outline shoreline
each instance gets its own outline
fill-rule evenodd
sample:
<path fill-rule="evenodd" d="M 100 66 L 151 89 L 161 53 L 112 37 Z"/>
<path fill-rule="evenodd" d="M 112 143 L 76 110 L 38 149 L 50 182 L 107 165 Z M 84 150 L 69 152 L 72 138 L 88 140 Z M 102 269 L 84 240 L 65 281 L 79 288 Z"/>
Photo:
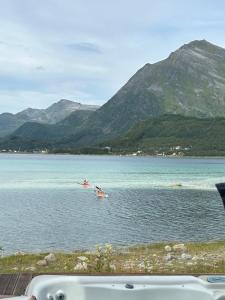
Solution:
<path fill-rule="evenodd" d="M 218 156 L 208 155 L 210 156 L 185 155 L 181 156 L 177 155 L 178 156 L 167 155 L 163 156 L 155 155 L 148 154 L 144 155 L 121 154 L 115 154 L 117 153 L 109 154 L 85 154 L 61 153 L 41 153 L 21 152 L 1 152 L 0 150 L 0 155 L 24 155 L 51 156 L 91 156 L 106 157 L 104 156 L 111 157 L 131 157 L 135 158 L 146 157 L 156 158 L 163 159 L 171 158 L 169 159 L 187 159 L 185 158 L 192 159 L 200 159 L 198 158 L 207 159 L 225 159 L 225 155 L 223 156 Z"/>
<path fill-rule="evenodd" d="M 167 242 L 152 244 L 140 245 L 128 247 L 114 248 L 109 244 L 102 246 L 96 246 L 95 251 L 87 251 L 61 252 L 25 253 L 21 251 L 17 252 L 13 255 L 5 256 L 1 256 L 0 261 L 0 273 L 28 272 L 49 273 L 47 272 L 61 273 L 96 273 L 100 272 L 111 273 L 147 273 L 174 274 L 178 273 L 182 274 L 205 273 L 225 273 L 225 241 L 208 241 L 206 242 L 174 243 Z"/>

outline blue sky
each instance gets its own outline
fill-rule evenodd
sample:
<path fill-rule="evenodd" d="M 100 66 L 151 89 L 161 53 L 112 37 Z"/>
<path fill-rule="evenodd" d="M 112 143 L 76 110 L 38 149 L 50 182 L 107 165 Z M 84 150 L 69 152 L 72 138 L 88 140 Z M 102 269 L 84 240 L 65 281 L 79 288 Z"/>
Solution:
<path fill-rule="evenodd" d="M 147 62 L 152 63 L 165 58 L 173 51 L 182 45 L 196 39 L 205 39 L 225 48 L 225 0 L 160 0 L 156 1 L 148 0 L 35 0 L 0 0 L 0 112 L 15 112 L 29 107 L 44 108 L 62 98 L 66 98 L 88 104 L 103 104 L 141 67 Z"/>

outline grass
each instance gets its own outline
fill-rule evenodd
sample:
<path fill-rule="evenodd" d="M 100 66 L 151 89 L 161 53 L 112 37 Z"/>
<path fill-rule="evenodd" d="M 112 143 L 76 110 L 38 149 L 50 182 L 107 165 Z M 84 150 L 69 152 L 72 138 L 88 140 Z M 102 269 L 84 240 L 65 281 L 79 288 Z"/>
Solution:
<path fill-rule="evenodd" d="M 0 257 L 0 273 L 30 272 L 37 273 L 100 273 L 148 273 L 173 274 L 216 273 L 225 273 L 225 241 L 215 241 L 217 242 L 195 243 L 189 243 L 185 244 L 186 251 L 184 252 L 190 257 L 187 259 L 181 259 L 182 251 L 174 251 L 166 252 L 165 247 L 167 245 L 173 247 L 174 243 L 163 243 L 148 245 L 144 245 L 118 249 L 112 249 L 110 245 L 96 248 L 96 251 L 92 252 L 56 253 L 55 254 L 56 260 L 47 264 L 47 266 L 41 266 L 37 265 L 38 261 L 43 260 L 48 253 L 32 254 L 22 254 Z M 73 268 L 79 264 L 86 267 L 79 270 Z M 172 258 L 168 260 L 165 259 L 169 254 Z M 85 263 L 81 261 L 81 256 L 85 259 Z"/>

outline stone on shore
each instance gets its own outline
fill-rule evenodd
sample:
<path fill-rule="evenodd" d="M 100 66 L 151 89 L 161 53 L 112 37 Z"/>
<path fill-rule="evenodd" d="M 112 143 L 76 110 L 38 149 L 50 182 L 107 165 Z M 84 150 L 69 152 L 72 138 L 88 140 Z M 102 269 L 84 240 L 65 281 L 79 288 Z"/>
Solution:
<path fill-rule="evenodd" d="M 164 257 L 164 261 L 168 262 L 176 258 L 175 257 L 175 256 L 170 253 L 169 253 L 165 256 Z"/>
<path fill-rule="evenodd" d="M 41 260 L 39 260 L 36 264 L 39 266 L 47 266 L 48 264 L 47 260 L 45 259 Z"/>
<path fill-rule="evenodd" d="M 110 264 L 110 270 L 115 272 L 116 270 L 116 266 L 114 264 Z"/>
<path fill-rule="evenodd" d="M 74 270 L 75 271 L 84 271 L 88 269 L 87 263 L 85 262 L 79 262 L 75 265 Z"/>
<path fill-rule="evenodd" d="M 193 256 L 192 259 L 192 261 L 198 261 L 199 259 L 199 257 L 197 256 Z"/>
<path fill-rule="evenodd" d="M 82 262 L 85 262 L 89 260 L 86 256 L 80 256 L 76 258 L 78 259 L 78 260 Z"/>
<path fill-rule="evenodd" d="M 186 248 L 184 244 L 176 244 L 173 246 L 173 250 L 179 252 L 185 252 L 186 250 Z"/>
<path fill-rule="evenodd" d="M 167 245 L 166 245 L 164 249 L 165 249 L 166 252 L 171 252 L 172 250 L 171 246 Z"/>
<path fill-rule="evenodd" d="M 24 256 L 25 254 L 25 252 L 21 251 L 16 251 L 15 254 L 15 256 Z"/>
<path fill-rule="evenodd" d="M 191 260 L 192 258 L 192 256 L 191 255 L 186 253 L 182 253 L 181 258 L 184 260 Z"/>
<path fill-rule="evenodd" d="M 55 254 L 51 253 L 50 252 L 47 256 L 46 255 L 44 259 L 48 262 L 52 262 L 56 261 L 56 257 Z"/>
<path fill-rule="evenodd" d="M 25 271 L 30 271 L 32 272 L 36 271 L 36 267 L 32 266 L 31 267 L 27 267 L 26 266 Z"/>

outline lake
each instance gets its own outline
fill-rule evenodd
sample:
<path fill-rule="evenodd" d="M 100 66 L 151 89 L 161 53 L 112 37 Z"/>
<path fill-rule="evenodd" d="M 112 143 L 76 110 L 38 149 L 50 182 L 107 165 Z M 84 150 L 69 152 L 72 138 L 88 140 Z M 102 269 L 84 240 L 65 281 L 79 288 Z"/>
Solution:
<path fill-rule="evenodd" d="M 111 243 L 116 246 L 123 246 L 164 241 L 200 241 L 225 239 L 225 214 L 220 197 L 215 188 L 215 183 L 225 181 L 225 159 L 219 158 L 183 158 L 103 156 L 0 154 L 0 244 L 4 249 L 6 253 L 13 253 L 18 250 L 32 252 L 58 250 L 71 251 L 81 249 L 92 249 L 96 244 Z M 94 191 L 95 184 L 101 186 L 109 196 L 103 200 L 97 198 Z M 85 178 L 89 179 L 93 186 L 87 190 L 78 184 Z"/>

